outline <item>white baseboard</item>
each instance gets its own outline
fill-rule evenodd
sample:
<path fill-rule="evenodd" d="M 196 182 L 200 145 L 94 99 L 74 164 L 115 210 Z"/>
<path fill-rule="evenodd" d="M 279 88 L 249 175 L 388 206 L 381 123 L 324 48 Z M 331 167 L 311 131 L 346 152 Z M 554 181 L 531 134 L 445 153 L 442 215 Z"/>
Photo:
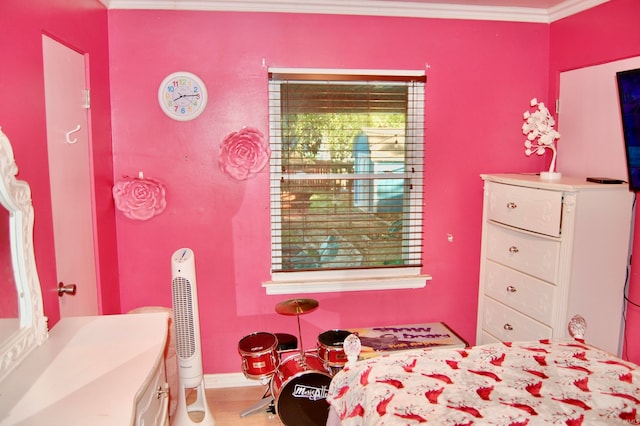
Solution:
<path fill-rule="evenodd" d="M 216 388 L 226 388 L 252 386 L 266 386 L 266 382 L 264 383 L 260 380 L 255 380 L 247 379 L 243 373 L 223 373 L 219 374 L 204 374 L 204 382 L 205 388 L 211 389 Z"/>

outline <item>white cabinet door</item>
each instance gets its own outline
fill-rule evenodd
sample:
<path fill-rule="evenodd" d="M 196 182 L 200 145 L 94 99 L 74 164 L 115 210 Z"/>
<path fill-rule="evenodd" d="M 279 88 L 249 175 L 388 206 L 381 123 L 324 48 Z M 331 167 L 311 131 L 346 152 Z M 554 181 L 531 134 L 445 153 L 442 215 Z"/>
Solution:
<path fill-rule="evenodd" d="M 43 35 L 43 49 L 47 132 L 51 197 L 53 214 L 56 266 L 58 282 L 77 285 L 76 295 L 65 295 L 59 299 L 61 317 L 99 314 L 94 244 L 92 181 L 89 140 L 88 117 L 85 94 L 87 88 L 85 75 L 86 69 L 85 56 Z"/>

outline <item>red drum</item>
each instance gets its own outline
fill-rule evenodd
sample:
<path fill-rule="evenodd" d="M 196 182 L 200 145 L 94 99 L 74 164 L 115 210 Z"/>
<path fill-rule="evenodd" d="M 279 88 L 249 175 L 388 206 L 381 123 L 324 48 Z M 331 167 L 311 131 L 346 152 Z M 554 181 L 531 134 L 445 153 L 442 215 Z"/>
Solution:
<path fill-rule="evenodd" d="M 346 364 L 348 360 L 343 348 L 344 340 L 352 333 L 345 330 L 331 330 L 321 333 L 318 337 L 318 356 L 330 367 L 342 367 Z"/>
<path fill-rule="evenodd" d="M 326 399 L 331 377 L 322 360 L 314 354 L 306 353 L 303 360 L 302 355 L 292 356 L 283 361 L 271 381 L 271 392 L 274 397 L 276 412 L 284 424 L 288 426 L 324 426 L 328 418 L 329 406 Z"/>
<path fill-rule="evenodd" d="M 280 357 L 280 362 L 291 356 L 296 354 L 300 354 L 300 350 L 297 349 L 297 338 L 293 335 L 282 333 L 275 333 L 278 342 L 277 351 Z"/>
<path fill-rule="evenodd" d="M 291 334 L 281 333 L 275 333 L 276 338 L 278 343 L 277 347 L 277 351 L 280 353 L 290 350 L 297 349 L 297 338 Z"/>
<path fill-rule="evenodd" d="M 242 358 L 242 366 L 243 372 L 248 379 L 260 379 L 268 377 L 274 373 L 279 364 L 279 357 L 276 350 L 277 346 L 277 339 L 275 335 L 267 332 L 256 332 L 242 338 L 239 343 L 238 351 Z"/>
<path fill-rule="evenodd" d="M 294 350 L 279 351 L 280 359 L 280 363 L 281 363 L 285 360 L 293 356 L 299 356 L 300 354 L 300 350 L 296 349 L 292 349 Z"/>

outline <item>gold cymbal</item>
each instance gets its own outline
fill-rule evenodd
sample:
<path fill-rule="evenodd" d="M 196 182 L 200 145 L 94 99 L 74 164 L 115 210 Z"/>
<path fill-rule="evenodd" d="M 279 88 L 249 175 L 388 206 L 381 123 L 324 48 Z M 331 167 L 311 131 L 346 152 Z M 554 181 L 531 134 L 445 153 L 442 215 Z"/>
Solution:
<path fill-rule="evenodd" d="M 317 300 L 311 299 L 291 299 L 278 303 L 275 308 L 277 313 L 285 315 L 296 315 L 309 313 L 313 311 L 318 307 L 319 303 Z"/>

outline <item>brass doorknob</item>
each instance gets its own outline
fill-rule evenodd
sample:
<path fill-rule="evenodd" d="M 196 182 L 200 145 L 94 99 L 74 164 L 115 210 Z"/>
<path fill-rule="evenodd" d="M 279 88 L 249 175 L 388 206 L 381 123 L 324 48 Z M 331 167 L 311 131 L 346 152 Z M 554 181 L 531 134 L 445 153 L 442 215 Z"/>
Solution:
<path fill-rule="evenodd" d="M 76 284 L 68 284 L 66 285 L 59 281 L 58 286 L 58 296 L 61 297 L 66 294 L 73 295 L 77 294 L 76 293 L 77 288 Z"/>

